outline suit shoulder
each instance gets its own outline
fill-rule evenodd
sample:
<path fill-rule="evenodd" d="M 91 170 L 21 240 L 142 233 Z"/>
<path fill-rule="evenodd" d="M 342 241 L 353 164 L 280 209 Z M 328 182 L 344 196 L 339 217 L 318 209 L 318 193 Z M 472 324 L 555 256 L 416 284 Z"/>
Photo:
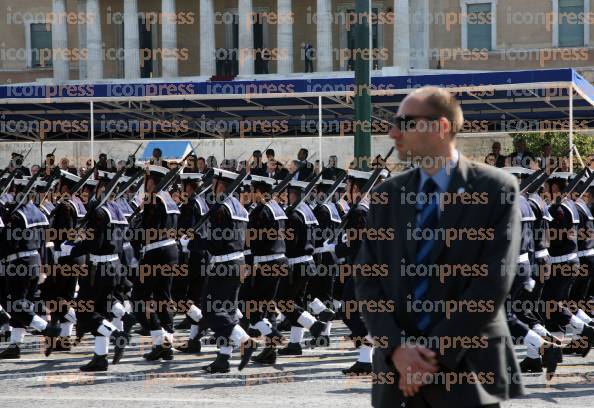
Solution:
<path fill-rule="evenodd" d="M 475 180 L 489 184 L 494 188 L 501 187 L 507 188 L 511 190 L 518 188 L 518 183 L 515 177 L 508 173 L 498 168 L 482 163 L 471 161 L 469 163 L 469 168 L 474 174 Z"/>
<path fill-rule="evenodd" d="M 390 177 L 383 182 L 379 186 L 374 187 L 373 191 L 379 193 L 388 193 L 396 191 L 400 186 L 405 185 L 407 181 L 412 175 L 412 174 L 416 169 L 412 168 L 395 174 Z"/>

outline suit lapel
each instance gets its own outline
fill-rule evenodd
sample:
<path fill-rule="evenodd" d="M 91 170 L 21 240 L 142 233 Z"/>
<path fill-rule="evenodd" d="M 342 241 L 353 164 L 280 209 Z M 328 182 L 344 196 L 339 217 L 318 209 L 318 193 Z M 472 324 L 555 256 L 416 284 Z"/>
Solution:
<path fill-rule="evenodd" d="M 460 155 L 458 163 L 448 189 L 448 193 L 451 204 L 443 205 L 443 211 L 440 215 L 439 222 L 439 231 L 445 231 L 446 237 L 448 229 L 457 228 L 459 219 L 463 213 L 464 207 L 455 196 L 463 192 L 470 193 L 472 188 L 468 179 L 468 161 L 464 156 Z M 431 258 L 431 264 L 435 263 L 443 250 L 445 243 L 443 239 L 437 239 L 432 249 Z"/>
<path fill-rule="evenodd" d="M 396 225 L 399 225 L 400 230 L 398 236 L 404 243 L 404 253 L 406 263 L 414 263 L 416 258 L 416 241 L 412 239 L 407 239 L 408 234 L 407 231 L 416 227 L 416 203 L 414 199 L 408 199 L 411 197 L 416 197 L 419 180 L 419 169 L 411 172 L 411 175 L 405 185 L 404 195 L 401 195 L 395 199 L 403 202 L 401 206 L 398 206 L 398 210 L 393 211 L 393 213 L 399 220 Z M 414 193 L 414 195 L 409 196 L 409 193 Z M 408 226 L 409 222 L 412 223 L 410 227 Z M 397 260 L 399 264 L 401 260 Z M 397 213 L 399 209 L 400 214 Z"/>

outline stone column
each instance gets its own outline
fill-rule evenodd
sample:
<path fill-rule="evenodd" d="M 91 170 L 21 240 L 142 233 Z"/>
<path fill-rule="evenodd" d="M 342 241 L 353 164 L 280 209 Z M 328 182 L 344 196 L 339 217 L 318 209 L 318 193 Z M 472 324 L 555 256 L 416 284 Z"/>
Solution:
<path fill-rule="evenodd" d="M 394 6 L 393 8 L 395 15 L 393 41 L 393 65 L 399 69 L 403 75 L 407 73 L 410 67 L 411 38 L 410 37 L 410 15 L 409 0 L 394 0 Z"/>
<path fill-rule="evenodd" d="M 332 34 L 332 0 L 317 0 L 317 37 L 316 50 L 317 72 L 329 72 L 333 71 Z"/>
<path fill-rule="evenodd" d="M 138 7 L 137 0 L 124 0 L 124 43 L 125 59 L 124 63 L 125 67 L 125 79 L 135 79 L 140 78 L 140 57 L 139 52 L 140 45 L 138 15 Z"/>
<path fill-rule="evenodd" d="M 411 0 L 411 15 L 410 19 L 411 23 L 411 45 L 411 49 L 414 50 L 414 57 L 411 62 L 412 67 L 419 69 L 425 69 L 429 68 L 429 27 L 428 22 L 429 4 L 429 0 Z"/>
<path fill-rule="evenodd" d="M 79 50 L 87 49 L 86 32 L 86 25 L 80 22 L 77 26 L 77 30 L 78 46 Z M 78 62 L 79 68 L 79 79 L 87 79 L 87 59 L 81 57 Z M 77 0 L 77 14 L 86 16 L 86 0 Z"/>
<path fill-rule="evenodd" d="M 100 0 L 87 0 L 87 30 L 86 30 L 88 54 L 87 65 L 87 76 L 89 80 L 93 80 L 102 79 L 104 75 L 103 68 L 104 61 L 101 25 Z"/>
<path fill-rule="evenodd" d="M 69 60 L 65 58 L 65 53 L 68 46 L 67 21 L 66 18 L 66 0 L 52 0 L 52 11 L 54 14 L 54 21 L 52 24 L 52 54 L 53 76 L 56 81 L 65 81 L 69 79 Z"/>
<path fill-rule="evenodd" d="M 255 71 L 254 47 L 253 24 L 253 13 L 252 0 L 238 0 L 238 21 L 239 53 L 238 57 L 239 63 L 239 75 L 254 75 Z"/>
<path fill-rule="evenodd" d="M 212 76 L 216 74 L 216 63 L 215 52 L 216 48 L 215 43 L 215 34 L 214 7 L 213 0 L 200 0 L 200 71 L 200 75 L 207 76 Z"/>
<path fill-rule="evenodd" d="M 175 16 L 176 10 L 176 0 L 162 0 L 162 11 L 163 15 L 162 24 L 162 44 L 163 52 L 171 55 L 177 47 L 177 25 Z M 166 78 L 178 77 L 178 60 L 176 56 L 168 56 L 162 58 L 162 76 Z"/>
<path fill-rule="evenodd" d="M 277 0 L 277 12 L 278 16 L 277 33 L 277 46 L 279 54 L 279 58 L 277 62 L 277 73 L 282 74 L 288 74 L 293 72 L 293 24 L 292 20 L 293 16 L 292 11 L 292 0 Z"/>

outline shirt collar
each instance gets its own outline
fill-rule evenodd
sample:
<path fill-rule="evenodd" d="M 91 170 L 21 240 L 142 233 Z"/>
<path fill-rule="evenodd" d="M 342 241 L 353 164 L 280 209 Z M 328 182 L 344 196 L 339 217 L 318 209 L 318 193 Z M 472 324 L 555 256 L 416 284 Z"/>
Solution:
<path fill-rule="evenodd" d="M 454 171 L 457 166 L 459 159 L 459 153 L 455 148 L 453 154 L 449 161 L 447 166 L 439 169 L 439 171 L 432 176 L 429 176 L 421 167 L 420 171 L 419 190 L 421 192 L 425 183 L 428 178 L 432 178 L 438 187 L 441 192 L 445 192 L 449 189 L 449 184 L 453 175 Z"/>

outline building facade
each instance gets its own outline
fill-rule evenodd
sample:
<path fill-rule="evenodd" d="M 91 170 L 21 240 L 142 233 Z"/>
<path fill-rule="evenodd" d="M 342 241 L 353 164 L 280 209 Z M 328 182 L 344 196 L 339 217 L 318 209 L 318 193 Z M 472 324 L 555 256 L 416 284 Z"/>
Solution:
<path fill-rule="evenodd" d="M 302 75 L 306 70 L 329 76 L 352 70 L 357 53 L 362 53 L 374 68 L 392 74 L 423 72 L 428 69 L 469 70 L 496 70 L 574 67 L 592 81 L 594 70 L 594 32 L 589 28 L 594 18 L 593 0 L 440 0 L 373 0 L 372 5 L 372 56 L 356 49 L 354 43 L 354 27 L 358 17 L 353 13 L 355 0 L 26 0 L 0 0 L 0 83 L 26 82 L 47 78 L 57 81 L 80 80 L 96 81 L 118 79 L 197 77 L 248 78 Z"/>

